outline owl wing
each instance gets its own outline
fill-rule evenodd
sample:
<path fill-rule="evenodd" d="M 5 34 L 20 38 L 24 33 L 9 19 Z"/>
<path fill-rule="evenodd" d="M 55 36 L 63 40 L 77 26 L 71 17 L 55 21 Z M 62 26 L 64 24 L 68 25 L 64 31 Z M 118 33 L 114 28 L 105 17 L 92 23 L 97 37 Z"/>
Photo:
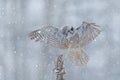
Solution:
<path fill-rule="evenodd" d="M 91 42 L 100 34 L 101 30 L 99 26 L 94 23 L 91 23 L 83 22 L 82 26 L 77 28 L 79 34 L 80 46 L 83 47 L 85 46 Z"/>
<path fill-rule="evenodd" d="M 61 35 L 59 31 L 61 31 L 59 29 L 51 26 L 47 26 L 40 29 L 36 30 L 35 30 L 29 33 L 30 38 L 33 40 L 33 38 L 36 42 L 41 41 L 39 42 L 44 42 L 49 46 L 60 48 L 67 48 L 67 40 L 63 37 L 65 36 L 60 36 L 60 37 L 57 35 Z"/>

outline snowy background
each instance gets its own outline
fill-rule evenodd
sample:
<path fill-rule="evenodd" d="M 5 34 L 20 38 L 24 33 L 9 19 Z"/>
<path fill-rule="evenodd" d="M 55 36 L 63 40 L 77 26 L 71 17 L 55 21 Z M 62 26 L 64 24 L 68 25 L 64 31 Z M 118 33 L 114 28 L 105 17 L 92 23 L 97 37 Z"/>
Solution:
<path fill-rule="evenodd" d="M 57 49 L 51 48 L 39 43 L 35 43 L 35 42 L 30 40 L 27 35 L 30 31 L 40 28 L 43 26 L 48 25 L 53 25 L 53 26 L 61 28 L 66 25 L 71 26 L 77 27 L 81 25 L 82 21 L 94 22 L 101 26 L 102 28 L 102 33 L 97 37 L 95 41 L 94 41 L 86 47 L 86 51 L 90 57 L 90 60 L 87 65 L 81 66 L 74 66 L 68 62 L 66 58 L 65 61 L 65 69 L 66 71 L 65 80 L 120 80 L 120 35 L 119 37 L 120 31 L 120 0 L 0 0 L 0 80 L 55 80 L 55 76 L 53 71 L 52 71 L 54 67 L 53 61 L 55 60 L 56 55 L 60 54 L 60 53 L 64 54 L 66 53 L 65 49 L 64 51 Z"/>

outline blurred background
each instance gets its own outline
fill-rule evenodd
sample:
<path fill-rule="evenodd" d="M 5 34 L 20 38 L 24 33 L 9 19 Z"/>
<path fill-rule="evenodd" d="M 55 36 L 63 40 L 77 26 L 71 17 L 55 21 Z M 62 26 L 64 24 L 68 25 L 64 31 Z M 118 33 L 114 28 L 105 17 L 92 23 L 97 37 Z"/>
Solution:
<path fill-rule="evenodd" d="M 102 29 L 102 33 L 90 44 L 86 47 L 86 51 L 90 57 L 90 59 L 87 65 L 81 66 L 76 66 L 71 64 L 67 59 L 68 58 L 64 58 L 65 62 L 65 68 L 66 72 L 65 76 L 65 80 L 120 80 L 120 35 L 119 37 L 120 31 L 120 0 L 0 0 L 0 80 L 55 80 L 55 73 L 53 72 L 55 57 L 56 59 L 56 55 L 62 54 L 66 54 L 67 52 L 66 50 L 62 50 L 48 47 L 45 45 L 41 43 L 36 43 L 28 38 L 28 33 L 33 30 L 41 28 L 42 26 L 51 25 L 56 27 L 61 28 L 67 25 L 68 26 L 79 27 L 83 21 L 94 22 L 99 25 L 100 25 Z"/>

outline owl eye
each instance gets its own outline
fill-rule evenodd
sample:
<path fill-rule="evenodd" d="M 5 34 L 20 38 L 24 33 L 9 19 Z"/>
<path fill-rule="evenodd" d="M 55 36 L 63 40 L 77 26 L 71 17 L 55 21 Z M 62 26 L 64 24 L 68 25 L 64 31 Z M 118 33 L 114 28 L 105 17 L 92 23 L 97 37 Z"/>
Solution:
<path fill-rule="evenodd" d="M 71 30 L 72 31 L 75 29 L 72 27 Z"/>

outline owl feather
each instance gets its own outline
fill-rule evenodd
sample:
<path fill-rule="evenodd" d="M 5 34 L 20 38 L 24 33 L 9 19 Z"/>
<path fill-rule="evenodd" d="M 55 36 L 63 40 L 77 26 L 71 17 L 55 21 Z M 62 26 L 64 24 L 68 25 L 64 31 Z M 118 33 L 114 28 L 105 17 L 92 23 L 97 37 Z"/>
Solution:
<path fill-rule="evenodd" d="M 67 55 L 70 60 L 75 63 L 80 64 L 86 64 L 88 62 L 89 58 L 87 54 L 85 53 L 84 48 L 84 47 L 90 43 L 100 34 L 101 30 L 99 26 L 94 23 L 83 22 L 81 26 L 75 29 L 72 27 L 70 30 L 67 25 L 61 30 L 57 28 L 51 26 L 47 26 L 43 27 L 40 29 L 35 30 L 29 33 L 29 35 L 31 39 L 36 41 L 37 43 L 38 41 L 46 43 L 49 46 L 54 47 L 62 49 L 68 49 L 68 53 Z"/>

